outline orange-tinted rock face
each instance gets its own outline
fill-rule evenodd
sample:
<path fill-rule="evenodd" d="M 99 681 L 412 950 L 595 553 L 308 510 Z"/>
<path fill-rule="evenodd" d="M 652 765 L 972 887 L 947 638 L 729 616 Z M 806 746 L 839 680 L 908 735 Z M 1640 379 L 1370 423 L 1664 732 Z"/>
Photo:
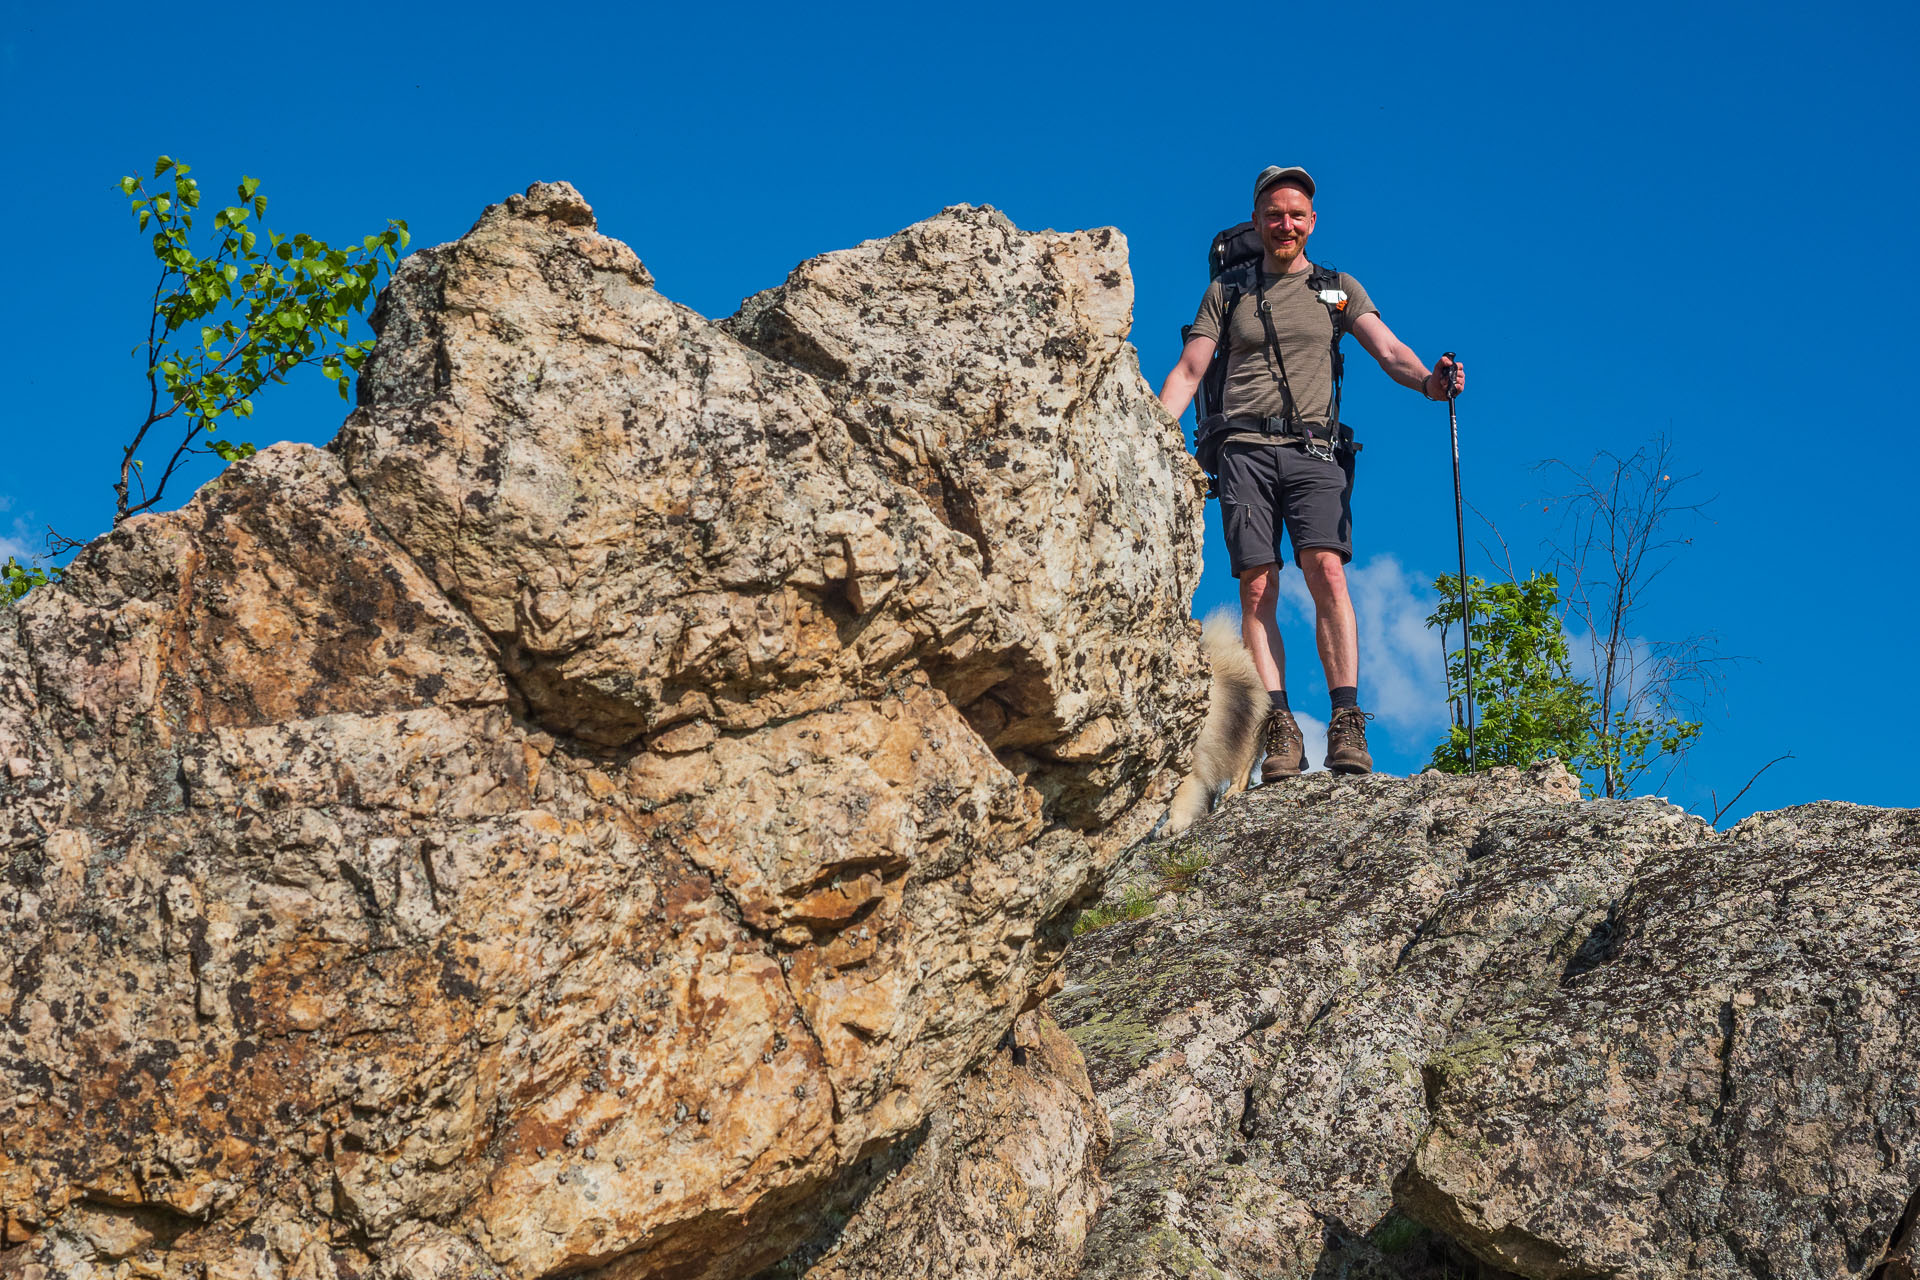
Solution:
<path fill-rule="evenodd" d="M 990 211 L 957 209 L 901 234 L 914 253 L 849 251 L 880 314 L 858 377 L 771 356 L 658 296 L 640 262 L 560 183 L 491 208 L 464 240 L 408 259 L 385 297 L 359 408 L 330 452 L 281 445 L 233 468 L 178 514 L 138 517 L 84 553 L 67 582 L 0 614 L 0 933 L 0 1275 L 303 1276 L 735 1276 L 777 1259 L 806 1228 L 805 1201 L 867 1154 L 904 1135 L 994 1045 L 1059 965 L 1070 901 L 1152 820 L 1203 699 L 1188 604 L 1198 569 L 1198 475 L 1132 363 L 1123 244 L 1113 233 L 1023 235 Z M 862 317 L 802 307 L 817 345 L 860 351 Z M 964 393 L 905 375 L 926 360 L 964 371 Z M 1019 308 L 1018 345 L 974 316 Z"/>
<path fill-rule="evenodd" d="M 756 1280 L 924 1280 L 953 1276 L 1020 1280 L 1071 1280 L 1080 1273 L 1084 1244 L 1105 1197 L 1099 1170 L 1112 1139 L 1104 1112 L 1093 1096 L 1080 1052 L 1044 1010 L 1023 1014 L 999 1049 L 958 1082 L 950 1097 L 912 1137 L 863 1163 L 814 1206 L 815 1237 Z"/>

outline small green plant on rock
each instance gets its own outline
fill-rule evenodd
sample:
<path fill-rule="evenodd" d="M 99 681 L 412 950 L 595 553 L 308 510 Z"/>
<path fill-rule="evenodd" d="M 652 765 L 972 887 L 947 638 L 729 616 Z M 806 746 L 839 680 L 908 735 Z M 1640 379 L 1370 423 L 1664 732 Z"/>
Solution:
<path fill-rule="evenodd" d="M 1119 900 L 1111 904 L 1102 902 L 1084 910 L 1075 922 L 1073 931 L 1075 936 L 1116 923 L 1141 919 L 1153 914 L 1155 908 L 1154 897 L 1138 884 L 1128 887 Z"/>
<path fill-rule="evenodd" d="M 1155 867 L 1166 889 L 1173 892 L 1185 892 L 1191 889 L 1200 874 L 1212 865 L 1212 857 L 1198 844 L 1184 844 L 1162 851 L 1155 860 Z"/>
<path fill-rule="evenodd" d="M 1424 1244 L 1428 1233 L 1423 1226 L 1395 1210 L 1390 1212 L 1368 1236 L 1369 1243 L 1381 1253 L 1391 1257 L 1396 1257 Z"/>

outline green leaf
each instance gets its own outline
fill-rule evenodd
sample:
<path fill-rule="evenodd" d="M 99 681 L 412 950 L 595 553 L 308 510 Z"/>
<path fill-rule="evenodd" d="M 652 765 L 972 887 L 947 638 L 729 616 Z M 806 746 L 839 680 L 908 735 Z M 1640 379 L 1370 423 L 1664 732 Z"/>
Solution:
<path fill-rule="evenodd" d="M 131 176 L 124 176 L 118 184 L 123 194 L 130 196 L 139 188 L 139 181 Z"/>
<path fill-rule="evenodd" d="M 166 172 L 174 163 L 170 157 L 162 155 L 156 159 L 153 176 L 157 178 Z"/>

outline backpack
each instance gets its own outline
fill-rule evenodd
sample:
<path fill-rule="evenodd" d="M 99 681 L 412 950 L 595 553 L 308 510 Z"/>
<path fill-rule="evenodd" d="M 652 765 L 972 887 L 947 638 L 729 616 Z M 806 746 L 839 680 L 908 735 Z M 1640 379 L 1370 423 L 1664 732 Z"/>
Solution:
<path fill-rule="evenodd" d="M 1195 453 L 1210 481 L 1208 497 L 1217 492 L 1218 454 L 1228 430 L 1224 403 L 1233 311 L 1243 295 L 1255 293 L 1263 275 L 1264 245 L 1250 220 L 1220 231 L 1214 238 L 1208 254 L 1210 279 L 1223 281 L 1221 338 L 1197 392 Z M 1339 313 L 1345 302 L 1325 302 L 1332 323 L 1331 366 L 1333 381 L 1332 419 L 1337 446 L 1358 452 L 1350 431 L 1339 420 L 1344 361 L 1341 349 L 1342 332 Z M 1338 288 L 1338 269 L 1328 264 L 1311 264 L 1307 285 L 1318 295 Z M 1189 335 L 1191 324 L 1180 330 L 1183 348 Z M 1268 341 L 1274 341 L 1268 325 Z"/>

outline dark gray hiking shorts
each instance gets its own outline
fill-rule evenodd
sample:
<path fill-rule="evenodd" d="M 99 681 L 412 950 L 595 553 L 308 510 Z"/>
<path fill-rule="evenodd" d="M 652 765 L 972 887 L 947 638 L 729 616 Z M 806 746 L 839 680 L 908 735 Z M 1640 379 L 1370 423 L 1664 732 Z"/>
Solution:
<path fill-rule="evenodd" d="M 1284 563 L 1278 539 L 1283 525 L 1291 540 L 1296 564 L 1303 549 L 1324 548 L 1338 551 L 1344 564 L 1352 559 L 1350 499 L 1353 481 L 1353 454 L 1344 450 L 1336 453 L 1334 463 L 1309 454 L 1300 446 L 1228 441 L 1221 448 L 1218 478 L 1225 536 L 1234 577 L 1268 563 Z"/>

